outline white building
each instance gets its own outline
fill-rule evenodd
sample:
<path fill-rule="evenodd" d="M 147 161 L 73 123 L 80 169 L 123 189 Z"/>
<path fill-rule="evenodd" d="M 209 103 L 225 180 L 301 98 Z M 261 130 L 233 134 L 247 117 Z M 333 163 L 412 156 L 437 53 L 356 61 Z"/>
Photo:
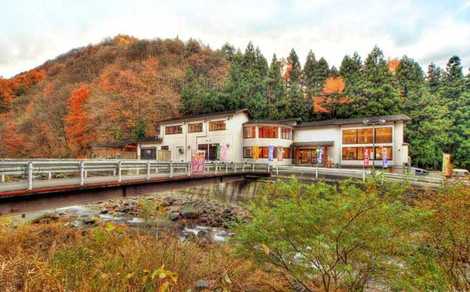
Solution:
<path fill-rule="evenodd" d="M 138 149 L 138 158 L 143 159 L 156 159 L 160 150 L 166 152 L 172 161 L 190 161 L 193 152 L 199 150 L 205 151 L 207 160 L 220 160 L 220 148 L 225 148 L 227 154 L 225 158 L 229 161 L 247 161 L 268 162 L 287 165 L 293 164 L 310 166 L 319 165 L 330 167 L 359 167 L 363 165 L 366 154 L 370 163 L 379 166 L 383 166 L 385 154 L 388 166 L 401 167 L 408 162 L 408 145 L 404 143 L 404 127 L 409 118 L 404 115 L 397 115 L 299 123 L 295 120 L 272 121 L 268 120 L 251 120 L 247 109 L 228 112 L 168 119 L 159 122 L 160 136 L 159 142 L 139 144 Z"/>

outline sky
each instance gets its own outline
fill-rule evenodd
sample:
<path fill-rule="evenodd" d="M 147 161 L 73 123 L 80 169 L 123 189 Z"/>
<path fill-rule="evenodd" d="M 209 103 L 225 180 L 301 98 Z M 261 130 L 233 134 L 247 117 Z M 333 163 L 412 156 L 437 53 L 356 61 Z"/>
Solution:
<path fill-rule="evenodd" d="M 178 38 L 185 40 L 192 38 L 199 40 L 215 49 L 228 42 L 238 48 L 244 49 L 249 41 L 257 45 L 269 60 L 275 52 L 280 57 L 286 57 L 293 47 L 303 62 L 310 49 L 318 57 L 324 56 L 330 64 L 338 67 L 345 54 L 352 54 L 356 51 L 364 58 L 376 44 L 381 48 L 387 58 L 398 58 L 404 55 L 414 58 L 425 68 L 431 61 L 443 67 L 451 55 L 460 55 L 466 71 L 470 64 L 470 0 L 351 0 L 347 1 L 333 0 L 240 0 L 236 1 L 220 0 L 162 1 L 154 0 L 0 0 L 2 9 L 0 20 L 0 75 L 6 78 L 35 67 L 74 48 L 96 43 L 118 34 L 126 34 L 141 38 Z"/>

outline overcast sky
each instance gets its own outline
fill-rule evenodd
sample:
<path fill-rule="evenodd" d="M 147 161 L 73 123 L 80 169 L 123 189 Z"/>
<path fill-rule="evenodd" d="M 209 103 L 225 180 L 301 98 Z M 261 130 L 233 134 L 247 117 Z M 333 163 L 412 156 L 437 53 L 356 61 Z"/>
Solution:
<path fill-rule="evenodd" d="M 432 61 L 443 66 L 451 55 L 460 55 L 466 68 L 470 66 L 470 0 L 429 0 L 417 1 L 395 0 L 360 0 L 356 1 L 316 0 L 293 0 L 289 1 L 251 0 L 228 1 L 220 0 L 163 1 L 153 0 L 79 0 L 2 0 L 0 23 L 0 76 L 9 77 L 38 65 L 76 47 L 98 42 L 109 36 L 127 34 L 142 38 L 173 38 L 177 36 L 181 39 L 195 38 L 214 48 L 220 48 L 226 41 L 242 49 L 251 40 L 270 59 L 273 53 L 282 57 L 287 55 L 291 48 L 295 48 L 302 61 L 311 48 L 317 56 L 324 56 L 330 64 L 338 66 L 343 56 L 357 51 L 363 58 L 376 44 L 382 49 L 387 57 L 399 57 L 405 54 L 416 59 L 425 67 Z"/>

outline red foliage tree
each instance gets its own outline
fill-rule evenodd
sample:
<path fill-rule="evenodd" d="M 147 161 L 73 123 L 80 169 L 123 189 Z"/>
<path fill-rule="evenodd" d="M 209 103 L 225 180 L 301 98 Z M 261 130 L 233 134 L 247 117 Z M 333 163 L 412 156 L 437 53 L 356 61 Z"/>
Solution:
<path fill-rule="evenodd" d="M 71 92 L 68 102 L 68 113 L 65 117 L 65 129 L 67 144 L 72 152 L 72 156 L 81 157 L 85 155 L 91 143 L 96 138 L 92 130 L 91 123 L 85 108 L 85 105 L 90 95 L 90 90 L 88 86 L 82 85 L 77 89 Z"/>
<path fill-rule="evenodd" d="M 6 120 L 6 124 L 0 133 L 0 140 L 2 145 L 0 155 L 6 158 L 21 157 L 23 153 L 21 153 L 21 149 L 24 149 L 25 143 L 24 136 L 19 133 L 17 129 L 16 124 L 11 120 Z"/>

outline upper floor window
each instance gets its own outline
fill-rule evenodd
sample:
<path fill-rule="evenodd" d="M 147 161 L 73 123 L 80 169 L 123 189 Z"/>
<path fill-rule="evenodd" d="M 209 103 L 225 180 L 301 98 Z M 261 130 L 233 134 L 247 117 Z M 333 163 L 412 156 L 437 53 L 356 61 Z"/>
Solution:
<path fill-rule="evenodd" d="M 375 135 L 376 143 L 392 143 L 392 127 L 383 127 L 379 128 L 375 128 Z"/>
<path fill-rule="evenodd" d="M 373 133 L 372 128 L 360 128 L 362 129 L 357 129 L 357 144 L 369 144 L 373 143 Z"/>
<path fill-rule="evenodd" d="M 181 134 L 182 132 L 182 127 L 181 125 L 178 125 L 174 126 L 166 126 L 165 129 L 165 133 L 166 135 L 177 134 Z"/>
<path fill-rule="evenodd" d="M 281 128 L 281 138 L 284 139 L 292 140 L 292 129 L 288 128 Z"/>
<path fill-rule="evenodd" d="M 278 127 L 268 126 L 261 126 L 263 127 L 259 127 L 259 138 L 278 138 Z"/>
<path fill-rule="evenodd" d="M 351 129 L 349 130 L 344 130 L 343 132 L 342 139 L 342 143 L 345 144 L 356 144 L 357 142 L 357 129 Z"/>
<path fill-rule="evenodd" d="M 188 131 L 189 133 L 193 133 L 202 132 L 203 130 L 203 123 L 192 123 L 188 124 Z"/>
<path fill-rule="evenodd" d="M 365 128 L 351 129 L 343 130 L 342 134 L 342 138 L 343 144 L 374 144 L 374 138 L 376 143 L 392 143 L 392 127 L 381 127 L 377 128 Z M 375 131 L 375 138 L 374 137 L 374 129 Z"/>
<path fill-rule="evenodd" d="M 209 124 L 209 131 L 215 131 L 226 130 L 226 122 L 223 120 L 219 121 L 210 121 Z"/>
<path fill-rule="evenodd" d="M 256 136 L 256 127 L 254 126 L 245 126 L 243 129 L 243 137 L 246 138 L 255 138 Z"/>

